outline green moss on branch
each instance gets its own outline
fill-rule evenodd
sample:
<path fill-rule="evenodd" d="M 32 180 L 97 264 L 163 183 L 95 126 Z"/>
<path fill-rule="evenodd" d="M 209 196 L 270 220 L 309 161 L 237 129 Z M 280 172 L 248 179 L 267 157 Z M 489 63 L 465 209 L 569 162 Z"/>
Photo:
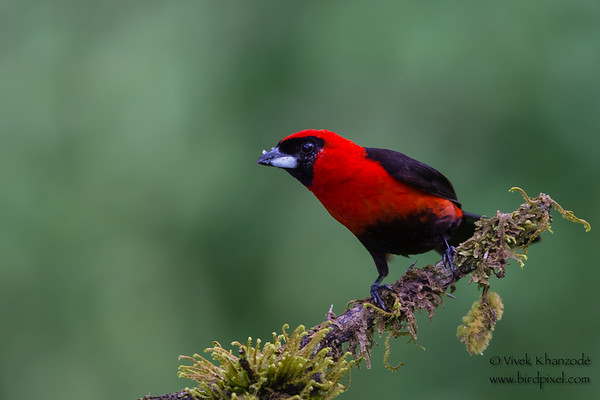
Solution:
<path fill-rule="evenodd" d="M 223 349 L 219 343 L 215 342 L 214 347 L 206 349 L 220 365 L 216 365 L 198 354 L 191 357 L 183 356 L 179 358 L 191 361 L 191 365 L 180 366 L 179 376 L 199 382 L 197 387 L 189 391 L 194 397 L 212 399 L 287 399 L 294 398 L 303 399 L 307 398 L 330 399 L 345 391 L 346 387 L 340 381 L 356 361 L 346 361 L 348 354 L 334 359 L 330 354 L 330 348 L 322 346 L 321 342 L 330 329 L 325 327 L 314 333 L 305 345 L 301 345 L 301 340 L 309 334 L 302 325 L 296 328 L 291 335 L 286 334 L 287 325 L 282 328 L 283 333 L 279 335 L 273 334 L 273 341 L 262 346 L 259 338 L 254 346 L 250 337 L 245 345 L 238 342 L 231 343 L 239 348 L 238 355 L 234 355 L 232 351 Z"/>

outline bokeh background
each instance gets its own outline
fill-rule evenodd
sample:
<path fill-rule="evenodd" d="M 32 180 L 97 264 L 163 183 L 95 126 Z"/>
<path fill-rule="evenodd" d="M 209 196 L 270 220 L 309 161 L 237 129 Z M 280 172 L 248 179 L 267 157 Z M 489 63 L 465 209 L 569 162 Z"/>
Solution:
<path fill-rule="evenodd" d="M 255 165 L 260 152 L 288 134 L 306 128 L 328 128 L 366 146 L 398 149 L 439 169 L 452 180 L 466 210 L 489 215 L 517 208 L 522 198 L 506 190 L 519 185 L 532 194 L 544 191 L 594 225 L 599 221 L 600 182 L 600 4 L 596 1 L 410 2 L 325 2 L 109 1 L 58 1 L 3 2 L 0 8 L 0 106 L 0 398 L 127 399 L 176 391 L 194 383 L 177 378 L 178 355 L 200 352 L 216 339 L 225 345 L 249 337 L 267 339 L 284 324 L 313 326 L 322 320 L 331 303 L 339 314 L 349 299 L 365 297 L 376 272 L 369 255 L 349 232 L 331 218 L 311 194 L 284 172 Z M 492 283 L 505 301 L 505 314 L 485 355 L 470 357 L 455 337 L 455 329 L 478 294 L 475 286 L 459 283 L 456 300 L 448 299 L 432 321 L 420 317 L 419 343 L 425 350 L 399 339 L 392 343 L 391 363 L 406 362 L 395 374 L 382 367 L 383 339 L 373 353 L 373 368 L 355 371 L 345 399 L 392 398 L 466 399 L 471 398 L 590 398 L 599 392 L 598 235 L 556 217 L 553 234 L 531 249 L 524 271 L 513 263 L 506 278 Z M 590 367 L 493 367 L 491 356 L 525 356 L 591 356 Z M 537 374 L 590 376 L 590 385 L 491 385 L 490 375 Z M 398 279 L 410 261 L 396 257 L 389 278 Z M 435 253 L 414 257 L 422 266 L 437 259 Z"/>

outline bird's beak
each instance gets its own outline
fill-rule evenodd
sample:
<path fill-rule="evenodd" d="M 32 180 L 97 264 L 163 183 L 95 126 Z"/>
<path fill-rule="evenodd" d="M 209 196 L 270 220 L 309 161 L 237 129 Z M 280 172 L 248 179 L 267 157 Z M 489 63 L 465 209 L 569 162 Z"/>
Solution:
<path fill-rule="evenodd" d="M 278 147 L 275 147 L 268 151 L 263 150 L 263 152 L 261 156 L 257 162 L 259 164 L 287 169 L 293 169 L 297 167 L 298 163 L 296 158 L 288 154 L 280 152 Z"/>

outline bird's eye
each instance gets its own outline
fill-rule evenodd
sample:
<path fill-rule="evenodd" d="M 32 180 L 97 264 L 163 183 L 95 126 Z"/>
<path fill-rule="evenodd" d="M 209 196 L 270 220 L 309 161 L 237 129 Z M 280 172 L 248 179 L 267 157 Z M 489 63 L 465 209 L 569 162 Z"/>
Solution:
<path fill-rule="evenodd" d="M 301 147 L 301 151 L 306 154 L 312 153 L 314 149 L 314 144 L 311 142 L 304 142 Z"/>

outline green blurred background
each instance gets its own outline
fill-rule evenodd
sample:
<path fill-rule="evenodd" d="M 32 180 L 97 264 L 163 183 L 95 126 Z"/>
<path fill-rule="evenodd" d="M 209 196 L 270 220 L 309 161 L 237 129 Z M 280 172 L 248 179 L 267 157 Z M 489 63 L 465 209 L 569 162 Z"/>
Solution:
<path fill-rule="evenodd" d="M 328 128 L 364 145 L 397 149 L 438 168 L 452 180 L 466 210 L 486 214 L 516 209 L 522 198 L 506 191 L 515 184 L 534 194 L 544 191 L 594 225 L 599 220 L 600 182 L 600 5 L 597 1 L 413 2 L 285 2 L 147 1 L 56 1 L 2 2 L 0 30 L 1 116 L 0 185 L 0 398 L 127 399 L 176 391 L 194 382 L 177 379 L 178 355 L 200 352 L 216 339 L 225 345 L 251 336 L 268 340 L 284 323 L 314 325 L 322 320 L 331 303 L 339 314 L 349 299 L 366 296 L 376 272 L 368 253 L 300 184 L 283 172 L 255 165 L 260 152 L 288 134 L 306 128 Z M 395 374 L 382 367 L 383 339 L 373 353 L 373 368 L 354 371 L 346 399 L 395 398 L 463 399 L 468 398 L 589 398 L 598 393 L 599 323 L 597 235 L 556 217 L 553 234 L 531 249 L 525 270 L 512 263 L 506 279 L 492 283 L 505 301 L 505 314 L 485 355 L 470 357 L 455 337 L 456 326 L 478 295 L 475 285 L 459 284 L 456 301 L 448 299 L 431 323 L 422 315 L 418 339 L 426 352 L 400 338 L 392 343 L 391 363 L 407 363 Z M 535 356 L 546 352 L 555 357 L 591 356 L 592 367 L 493 367 L 491 356 Z M 489 375 L 534 374 L 591 376 L 590 385 L 491 385 Z M 410 261 L 396 257 L 391 266 L 390 280 L 399 278 Z M 437 259 L 435 253 L 414 257 L 422 266 Z"/>

